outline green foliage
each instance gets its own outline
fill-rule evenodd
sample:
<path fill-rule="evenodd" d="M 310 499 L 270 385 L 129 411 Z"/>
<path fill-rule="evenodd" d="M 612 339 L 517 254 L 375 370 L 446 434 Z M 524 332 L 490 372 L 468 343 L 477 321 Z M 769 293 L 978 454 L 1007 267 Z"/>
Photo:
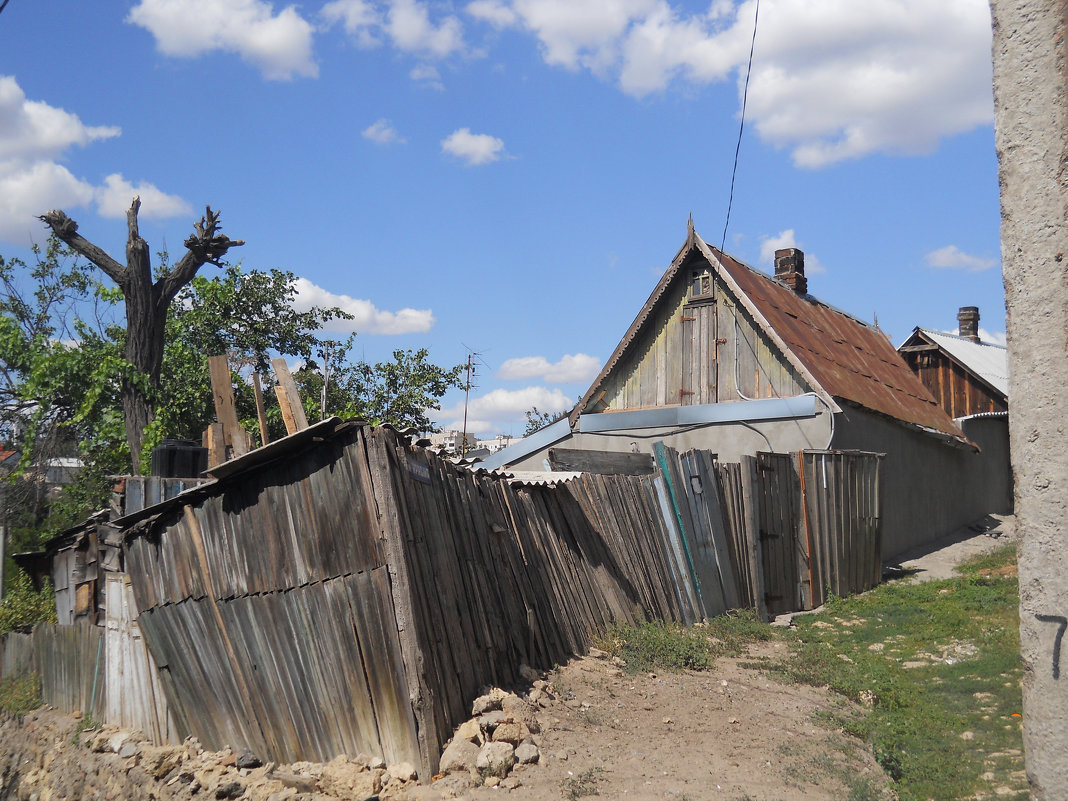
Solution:
<path fill-rule="evenodd" d="M 580 798 L 599 795 L 598 783 L 603 779 L 603 768 L 590 768 L 574 776 L 565 779 L 562 785 L 565 798 L 569 801 L 575 801 Z"/>
<path fill-rule="evenodd" d="M 655 669 L 671 671 L 711 669 L 717 656 L 736 656 L 742 654 L 749 643 L 771 639 L 771 628 L 761 621 L 752 610 L 736 610 L 692 627 L 660 622 L 644 622 L 636 625 L 622 624 L 613 627 L 596 640 L 599 646 L 623 660 L 625 672 L 634 674 Z"/>
<path fill-rule="evenodd" d="M 567 412 L 559 412 L 555 413 L 546 411 L 540 411 L 535 405 L 531 409 L 524 412 L 526 423 L 523 435 L 525 437 L 530 435 L 564 417 Z"/>
<path fill-rule="evenodd" d="M 56 622 L 55 597 L 50 585 L 46 585 L 40 592 L 34 590 L 28 577 L 21 571 L 16 571 L 9 582 L 3 598 L 0 602 L 0 636 L 12 631 L 32 628 L 37 622 Z"/>
<path fill-rule="evenodd" d="M 26 674 L 0 679 L 0 712 L 12 715 L 22 715 L 39 707 L 42 703 L 40 688 L 40 676 L 36 673 L 32 672 Z"/>
<path fill-rule="evenodd" d="M 1011 568 L 1015 553 L 1009 548 L 963 568 L 964 577 L 947 581 L 887 584 L 856 598 L 839 599 L 821 614 L 796 618 L 789 657 L 769 665 L 772 671 L 788 679 L 829 688 L 860 704 L 867 712 L 837 720 L 848 732 L 867 739 L 903 801 L 936 797 L 942 799 L 972 798 L 981 787 L 980 776 L 986 772 L 1000 773 L 999 782 L 1011 786 L 1021 763 L 1021 735 L 1018 715 L 1021 705 L 1017 583 Z"/>

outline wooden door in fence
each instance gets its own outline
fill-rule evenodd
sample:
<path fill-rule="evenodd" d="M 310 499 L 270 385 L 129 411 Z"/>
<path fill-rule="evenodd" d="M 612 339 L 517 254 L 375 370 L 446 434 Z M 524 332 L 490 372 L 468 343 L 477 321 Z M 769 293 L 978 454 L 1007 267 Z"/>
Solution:
<path fill-rule="evenodd" d="M 862 452 L 803 451 L 798 456 L 804 495 L 805 541 L 813 574 L 811 608 L 825 602 L 827 589 L 841 597 L 865 591 L 877 585 L 881 579 L 881 536 L 879 486 L 881 454 Z"/>
<path fill-rule="evenodd" d="M 174 722 L 168 712 L 167 704 L 154 661 L 148 652 L 135 618 L 136 612 L 129 576 L 119 573 L 108 573 L 106 577 L 106 669 L 103 679 L 106 683 L 106 703 L 105 722 L 118 726 L 140 729 L 158 743 L 179 743 L 182 739 L 175 730 Z"/>
<path fill-rule="evenodd" d="M 773 616 L 804 608 L 802 600 L 807 593 L 803 591 L 801 582 L 808 579 L 807 571 L 799 571 L 800 546 L 801 508 L 800 489 L 793 455 L 762 452 L 756 456 L 756 474 L 758 514 L 758 535 L 762 560 L 765 598 L 768 616 Z"/>

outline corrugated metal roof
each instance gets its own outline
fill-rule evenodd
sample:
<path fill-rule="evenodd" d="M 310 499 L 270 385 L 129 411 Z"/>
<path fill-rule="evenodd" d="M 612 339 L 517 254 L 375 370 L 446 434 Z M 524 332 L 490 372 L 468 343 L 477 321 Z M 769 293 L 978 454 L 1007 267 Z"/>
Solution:
<path fill-rule="evenodd" d="M 923 328 L 917 328 L 920 332 L 941 348 L 955 360 L 1007 397 L 1009 389 L 1009 371 L 1006 347 L 990 343 L 976 343 L 968 339 L 955 335 Z"/>
<path fill-rule="evenodd" d="M 575 422 L 633 342 L 680 273 L 681 267 L 695 252 L 705 259 L 715 272 L 742 295 L 738 298 L 774 342 L 787 350 L 784 354 L 820 394 L 843 399 L 906 423 L 962 441 L 963 433 L 906 364 L 884 334 L 878 329 L 809 295 L 797 295 L 794 291 L 704 242 L 690 227 L 688 237 L 596 380 L 571 414 L 571 424 Z"/>
<path fill-rule="evenodd" d="M 963 439 L 962 432 L 935 400 L 917 376 L 912 372 L 882 331 L 824 303 L 810 295 L 801 296 L 763 273 L 758 272 L 714 248 L 710 248 L 728 273 L 756 306 L 769 324 L 828 394 L 905 422 Z"/>

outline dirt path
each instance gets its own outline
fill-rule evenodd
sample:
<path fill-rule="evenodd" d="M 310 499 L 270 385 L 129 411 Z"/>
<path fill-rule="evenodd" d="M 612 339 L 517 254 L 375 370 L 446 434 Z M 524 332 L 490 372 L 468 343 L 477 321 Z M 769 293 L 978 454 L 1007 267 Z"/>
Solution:
<path fill-rule="evenodd" d="M 818 688 L 782 685 L 738 664 L 747 660 L 721 659 L 712 671 L 627 676 L 606 660 L 588 657 L 574 660 L 548 677 L 560 696 L 539 713 L 541 764 L 517 768 L 521 786 L 506 793 L 508 799 L 535 801 L 569 799 L 596 794 L 604 798 L 652 799 L 713 799 L 761 801 L 829 801 L 850 798 L 851 785 L 870 791 L 859 798 L 880 798 L 888 781 L 864 744 L 816 722 L 822 714 L 841 711 L 843 701 Z M 484 787 L 466 791 L 474 799 L 501 798 L 501 790 Z M 781 653 L 782 644 L 759 645 L 748 658 Z"/>

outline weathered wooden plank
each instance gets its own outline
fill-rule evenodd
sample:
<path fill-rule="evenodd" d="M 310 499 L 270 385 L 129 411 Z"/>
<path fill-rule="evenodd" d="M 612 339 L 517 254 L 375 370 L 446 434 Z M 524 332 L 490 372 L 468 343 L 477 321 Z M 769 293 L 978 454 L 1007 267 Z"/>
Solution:
<path fill-rule="evenodd" d="M 278 383 L 275 390 L 287 429 L 287 433 L 291 434 L 308 427 L 308 423 L 298 389 L 284 358 L 275 358 L 270 361 Z"/>
<path fill-rule="evenodd" d="M 549 463 L 554 471 L 573 471 L 620 475 L 649 475 L 655 472 L 655 466 L 651 454 L 627 453 L 561 448 L 550 448 L 548 452 Z"/>

